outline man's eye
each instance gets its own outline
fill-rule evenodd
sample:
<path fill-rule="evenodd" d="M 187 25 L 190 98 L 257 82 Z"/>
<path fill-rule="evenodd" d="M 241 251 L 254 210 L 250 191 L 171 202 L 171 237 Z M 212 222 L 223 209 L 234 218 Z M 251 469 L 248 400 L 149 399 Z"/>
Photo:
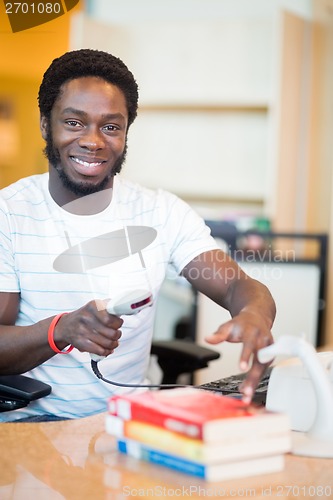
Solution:
<path fill-rule="evenodd" d="M 103 127 L 104 129 L 104 130 L 112 132 L 118 130 L 118 127 L 114 125 L 107 125 Z"/>
<path fill-rule="evenodd" d="M 74 120 L 67 120 L 66 123 L 67 124 L 72 127 L 74 127 L 79 126 L 79 122 L 78 122 Z"/>

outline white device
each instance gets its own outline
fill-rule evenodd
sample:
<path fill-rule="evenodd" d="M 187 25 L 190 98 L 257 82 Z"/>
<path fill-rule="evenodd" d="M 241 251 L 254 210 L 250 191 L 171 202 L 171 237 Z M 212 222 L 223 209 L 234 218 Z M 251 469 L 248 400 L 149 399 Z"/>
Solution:
<path fill-rule="evenodd" d="M 272 411 L 281 411 L 289 414 L 291 422 L 291 430 L 296 431 L 305 432 L 309 431 L 315 420 L 317 409 L 317 398 L 309 372 L 301 359 L 292 357 L 281 361 L 273 368 L 269 380 L 266 402 L 266 408 Z M 333 352 L 321 352 L 316 354 L 318 360 L 326 374 L 329 381 L 333 398 Z"/>
<path fill-rule="evenodd" d="M 332 389 L 333 353 L 329 352 L 319 355 L 311 344 L 304 339 L 286 335 L 277 339 L 276 343 L 258 351 L 258 358 L 261 363 L 269 362 L 275 357 L 281 355 L 300 358 L 303 365 L 299 365 L 293 361 L 279 371 L 277 367 L 273 368 L 271 378 L 273 375 L 273 386 L 270 379 L 267 395 L 266 406 L 270 409 L 287 413 L 298 422 L 298 426 L 306 427 L 307 432 L 293 431 L 293 440 L 292 453 L 307 456 L 333 458 L 333 394 Z M 301 415 L 307 411 L 312 412 L 310 425 L 306 422 L 307 416 Z M 300 390 L 300 399 L 294 391 L 290 392 L 290 389 Z M 308 391 L 312 384 L 312 392 Z"/>
<path fill-rule="evenodd" d="M 139 313 L 142 310 L 153 305 L 153 297 L 151 291 L 141 289 L 137 289 L 130 292 L 127 292 L 120 295 L 111 299 L 108 303 L 106 307 L 107 313 L 119 316 L 124 315 L 131 315 Z M 92 360 L 97 362 L 106 357 L 91 353 L 90 355 Z"/>
<path fill-rule="evenodd" d="M 131 315 L 136 314 L 143 309 L 152 305 L 153 301 L 152 295 L 150 291 L 146 290 L 137 289 L 123 294 L 110 300 L 107 305 L 106 309 L 109 314 L 119 315 Z"/>

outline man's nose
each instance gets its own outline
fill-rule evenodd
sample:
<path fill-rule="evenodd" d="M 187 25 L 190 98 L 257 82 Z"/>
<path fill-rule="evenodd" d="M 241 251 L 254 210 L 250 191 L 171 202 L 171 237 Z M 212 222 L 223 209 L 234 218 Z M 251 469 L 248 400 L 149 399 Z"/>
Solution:
<path fill-rule="evenodd" d="M 104 137 L 102 131 L 97 127 L 87 127 L 83 132 L 79 139 L 79 143 L 80 147 L 89 149 L 93 151 L 95 150 L 102 149 L 105 145 Z"/>

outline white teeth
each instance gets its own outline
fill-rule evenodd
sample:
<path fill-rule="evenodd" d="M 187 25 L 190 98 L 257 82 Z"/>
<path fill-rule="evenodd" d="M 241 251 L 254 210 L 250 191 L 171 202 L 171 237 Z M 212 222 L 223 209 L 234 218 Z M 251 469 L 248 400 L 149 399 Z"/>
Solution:
<path fill-rule="evenodd" d="M 100 165 L 101 165 L 102 162 L 98 162 L 90 163 L 83 161 L 79 160 L 78 158 L 72 157 L 73 161 L 74 161 L 79 164 L 86 167 L 96 167 Z"/>

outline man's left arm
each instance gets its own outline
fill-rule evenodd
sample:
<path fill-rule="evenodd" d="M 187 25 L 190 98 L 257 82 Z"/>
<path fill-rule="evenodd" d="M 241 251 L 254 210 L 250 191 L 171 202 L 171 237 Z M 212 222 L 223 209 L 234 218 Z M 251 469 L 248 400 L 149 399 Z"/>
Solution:
<path fill-rule="evenodd" d="M 274 342 L 271 331 L 276 311 L 274 301 L 267 287 L 258 281 L 253 279 L 243 272 L 236 262 L 221 250 L 212 250 L 201 254 L 184 267 L 182 274 L 192 285 L 196 289 L 230 312 L 232 319 L 218 327 L 216 332 L 206 338 L 207 343 L 216 344 L 224 341 L 235 342 L 243 342 L 243 347 L 240 359 L 240 368 L 243 372 L 248 370 L 252 357 L 252 365 L 241 388 L 245 401 L 250 401 L 254 391 L 267 366 L 260 363 L 257 358 L 258 350 Z"/>

